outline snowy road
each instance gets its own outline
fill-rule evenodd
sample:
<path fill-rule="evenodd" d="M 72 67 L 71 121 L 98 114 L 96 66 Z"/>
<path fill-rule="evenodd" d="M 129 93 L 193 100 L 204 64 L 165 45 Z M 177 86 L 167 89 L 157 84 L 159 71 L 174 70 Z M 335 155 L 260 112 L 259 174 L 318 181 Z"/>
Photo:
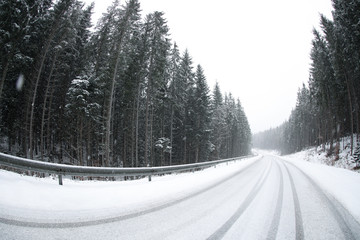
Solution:
<path fill-rule="evenodd" d="M 176 180 L 170 178 L 164 182 L 182 185 L 181 178 L 190 178 L 190 181 L 183 181 L 184 185 L 191 188 L 193 180 L 193 190 L 177 187 L 184 190 L 169 190 L 169 194 L 164 193 L 157 198 L 144 197 L 140 205 L 120 205 L 116 208 L 105 208 L 88 212 L 82 217 L 69 217 L 71 211 L 57 211 L 56 219 L 52 219 L 47 216 L 48 221 L 40 218 L 42 211 L 38 209 L 25 211 L 25 216 L 21 216 L 21 210 L 15 206 L 6 207 L 6 201 L 0 202 L 0 239 L 186 239 L 345 239 L 360 239 L 360 227 L 357 209 L 352 207 L 351 202 L 359 202 L 358 194 L 350 201 L 330 191 L 328 187 L 313 177 L 314 175 L 335 176 L 338 169 L 328 169 L 328 167 L 316 166 L 319 170 L 307 171 L 309 165 L 303 166 L 299 162 L 288 161 L 274 155 L 267 155 L 234 164 L 225 165 L 203 171 L 205 173 L 177 175 Z M 221 176 L 215 177 L 216 181 L 206 181 L 198 186 L 195 181 L 200 180 L 207 171 L 211 174 L 216 175 L 217 171 L 224 172 Z M 352 179 L 359 179 L 355 173 L 342 173 L 337 176 L 350 175 Z M 161 194 L 152 189 L 156 195 Z M 0 191 L 8 191 L 0 187 Z M 141 199 L 141 194 L 136 196 Z M 94 215 L 89 218 L 89 213 Z M 137 188 L 136 184 L 131 188 Z"/>

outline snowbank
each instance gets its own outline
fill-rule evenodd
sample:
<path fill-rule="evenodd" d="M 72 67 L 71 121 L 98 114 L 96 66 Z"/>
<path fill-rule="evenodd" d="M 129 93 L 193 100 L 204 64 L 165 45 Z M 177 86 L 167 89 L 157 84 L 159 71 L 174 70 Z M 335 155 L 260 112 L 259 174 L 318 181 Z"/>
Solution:
<path fill-rule="evenodd" d="M 285 155 L 289 159 L 300 159 L 308 162 L 317 163 L 325 165 L 332 166 L 339 168 L 347 169 L 352 170 L 356 166 L 355 162 L 353 158 L 350 154 L 350 150 L 346 149 L 342 151 L 340 151 L 338 160 L 335 159 L 335 156 L 327 156 L 327 153 L 320 148 L 322 147 L 315 147 L 306 150 L 289 155 Z"/>
<path fill-rule="evenodd" d="M 339 159 L 336 159 L 335 153 L 331 156 L 327 156 L 327 151 L 330 147 L 329 143 L 325 145 L 325 149 L 324 151 L 323 146 L 315 147 L 310 148 L 306 150 L 286 156 L 287 158 L 292 159 L 301 159 L 310 162 L 314 163 L 318 163 L 330 166 L 334 166 L 338 168 L 341 168 L 353 170 L 356 166 L 355 160 L 353 156 L 351 156 L 350 145 L 350 137 L 340 139 L 339 154 Z M 354 151 L 356 146 L 356 140 L 354 134 Z M 360 172 L 359 169 L 355 171 Z M 334 143 L 334 149 L 336 144 Z"/>
<path fill-rule="evenodd" d="M 254 157 L 235 162 L 221 164 L 214 167 L 192 173 L 173 174 L 160 177 L 154 177 L 150 183 L 147 179 L 128 181 L 118 181 L 114 182 L 96 181 L 79 181 L 68 179 L 64 179 L 64 186 L 59 186 L 57 180 L 50 177 L 44 178 L 37 178 L 28 176 L 24 176 L 11 172 L 0 170 L 0 215 L 6 216 L 11 218 L 34 219 L 45 222 L 60 221 L 69 221 L 84 220 L 89 218 L 93 219 L 95 215 L 100 218 L 104 216 L 108 217 L 121 214 L 129 213 L 150 207 L 149 202 L 155 206 L 169 202 L 182 197 L 211 185 L 254 162 L 258 157 Z"/>

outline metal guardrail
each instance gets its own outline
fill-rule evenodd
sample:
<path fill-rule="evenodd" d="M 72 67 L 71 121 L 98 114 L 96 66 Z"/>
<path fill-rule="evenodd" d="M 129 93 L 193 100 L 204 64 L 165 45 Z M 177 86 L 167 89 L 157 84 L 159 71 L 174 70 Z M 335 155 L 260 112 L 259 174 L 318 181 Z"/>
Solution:
<path fill-rule="evenodd" d="M 100 177 L 114 177 L 137 176 L 148 176 L 151 182 L 151 175 L 156 175 L 170 173 L 192 170 L 209 167 L 219 164 L 242 159 L 250 156 L 246 156 L 205 162 L 204 162 L 190 164 L 156 167 L 122 168 L 106 167 L 74 166 L 70 165 L 51 163 L 28 159 L 14 156 L 2 153 L 0 153 L 0 165 L 1 165 L 27 171 L 33 171 L 42 173 L 55 174 L 59 176 L 59 184 L 62 185 L 62 175 L 77 176 Z"/>

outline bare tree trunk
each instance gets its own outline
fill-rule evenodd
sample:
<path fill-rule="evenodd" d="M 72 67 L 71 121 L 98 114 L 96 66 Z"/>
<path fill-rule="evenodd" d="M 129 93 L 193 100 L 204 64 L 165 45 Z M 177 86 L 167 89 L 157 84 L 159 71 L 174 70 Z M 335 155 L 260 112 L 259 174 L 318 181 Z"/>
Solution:
<path fill-rule="evenodd" d="M 29 119 L 30 105 L 30 101 L 26 101 L 26 109 L 24 112 L 25 123 L 23 129 L 24 135 L 23 133 L 22 143 L 24 155 L 27 159 L 28 157 L 28 152 L 29 154 L 28 147 L 28 136 L 29 130 L 28 125 Z M 31 91 L 32 90 L 27 90 L 26 93 L 26 99 L 30 99 Z"/>
<path fill-rule="evenodd" d="M 43 162 L 44 148 L 44 133 L 45 119 L 45 115 L 47 106 L 46 105 L 50 88 L 51 80 L 55 66 L 55 63 L 57 58 L 57 54 L 56 54 L 53 60 L 53 61 L 50 72 L 47 82 L 47 84 L 44 96 L 43 108 L 42 113 L 41 127 L 40 136 L 40 147 L 41 159 Z M 49 107 L 51 107 L 50 105 Z"/>
<path fill-rule="evenodd" d="M 198 140 L 197 140 L 195 152 L 195 163 L 198 163 L 199 161 L 199 145 Z"/>
<path fill-rule="evenodd" d="M 172 103 L 171 110 L 170 127 L 170 149 L 171 147 L 170 152 L 169 161 L 169 165 L 172 165 L 172 161 L 173 145 L 173 129 L 174 113 L 174 108 Z"/>
<path fill-rule="evenodd" d="M 37 76 L 35 82 L 34 91 L 32 97 L 30 114 L 29 133 L 29 143 L 30 155 L 30 159 L 33 159 L 33 126 L 34 118 L 35 102 L 37 95 L 37 91 L 39 83 L 42 70 L 44 63 L 50 44 L 50 42 L 49 42 L 46 47 L 45 50 L 44 54 L 43 54 Z"/>
<path fill-rule="evenodd" d="M 359 142 L 359 135 L 360 131 L 359 127 L 360 129 L 359 122 L 359 107 L 357 97 L 356 97 L 354 89 L 353 90 L 355 107 L 354 105 L 355 114 L 355 118 L 356 130 L 356 142 Z"/>
<path fill-rule="evenodd" d="M 139 166 L 138 149 L 139 131 L 139 114 L 140 102 L 141 86 L 139 82 L 137 97 L 136 107 L 136 111 L 135 132 L 135 166 L 137 167 Z"/>
<path fill-rule="evenodd" d="M 347 87 L 348 98 L 349 104 L 350 124 L 351 138 L 350 137 L 351 152 L 351 156 L 353 152 L 353 138 L 352 136 L 354 131 L 353 114 L 353 107 L 351 93 L 349 80 L 347 76 L 347 74 L 345 74 L 346 83 Z"/>
<path fill-rule="evenodd" d="M 183 160 L 183 164 L 184 164 L 188 163 L 186 162 L 187 156 L 187 142 L 186 135 L 185 133 L 184 142 L 184 153 Z"/>
<path fill-rule="evenodd" d="M 58 13 L 58 14 L 54 20 L 54 25 L 52 26 L 51 31 L 45 43 L 44 49 L 41 54 L 39 68 L 35 71 L 37 71 L 36 77 L 34 82 L 35 82 L 32 98 L 31 105 L 30 117 L 29 130 L 29 140 L 30 158 L 33 159 L 33 125 L 34 119 L 35 103 L 37 95 L 37 91 L 39 84 L 42 71 L 44 64 L 52 42 L 59 27 L 61 22 L 60 19 L 61 17 L 66 11 L 70 6 L 72 4 L 71 1 L 67 1 Z"/>
<path fill-rule="evenodd" d="M 49 102 L 48 113 L 47 122 L 46 139 L 46 143 L 48 151 L 49 151 L 50 148 L 50 152 L 53 151 L 53 145 L 51 139 L 50 127 L 51 121 L 51 108 L 53 99 L 54 89 L 55 91 L 54 87 L 52 87 Z"/>
<path fill-rule="evenodd" d="M 80 121 L 79 126 L 79 131 L 77 147 L 78 149 L 78 158 L 79 158 L 78 160 L 80 164 L 80 166 L 82 166 L 84 162 L 83 159 L 83 143 L 82 145 L 83 139 L 83 119 L 81 116 L 79 120 Z"/>
<path fill-rule="evenodd" d="M 197 136 L 196 140 L 195 155 L 195 163 L 198 163 L 199 159 L 199 139 Z M 196 124 L 197 129 L 201 128 L 200 127 L 200 120 L 198 116 Z"/>
<path fill-rule="evenodd" d="M 10 61 L 10 59 L 7 59 L 6 62 L 5 66 L 2 73 L 2 76 L 0 84 L 0 100 L 2 96 L 2 93 L 6 77 L 7 74 Z"/>
<path fill-rule="evenodd" d="M 86 166 L 92 166 L 91 157 L 91 123 L 92 122 L 88 121 L 87 127 L 87 131 L 86 148 L 86 157 L 85 162 L 86 160 Z"/>
<path fill-rule="evenodd" d="M 165 136 L 165 107 L 163 102 L 163 109 L 161 121 L 161 137 Z M 161 156 L 160 165 L 163 166 L 165 165 L 165 152 L 166 148 L 163 148 L 161 151 Z"/>
<path fill-rule="evenodd" d="M 149 137 L 149 120 L 151 113 L 149 113 L 150 109 L 149 110 L 152 99 L 151 101 L 152 87 L 152 81 L 151 74 L 153 63 L 153 55 L 151 55 L 149 66 L 149 76 L 147 84 L 147 88 L 146 107 L 145 126 L 145 150 L 144 159 L 146 166 L 150 166 L 150 160 L 148 159 Z M 152 141 L 151 137 L 150 136 L 150 141 Z M 151 125 L 152 125 L 151 121 L 150 124 Z"/>
<path fill-rule="evenodd" d="M 104 164 L 105 166 L 109 166 L 110 162 L 110 156 L 111 148 L 110 144 L 111 134 L 111 125 L 112 113 L 113 103 L 115 88 L 117 73 L 119 65 L 120 59 L 120 55 L 122 48 L 122 43 L 127 31 L 131 15 L 133 14 L 130 4 L 132 3 L 128 3 L 125 15 L 123 21 L 122 19 L 123 23 L 122 29 L 120 29 L 119 36 L 117 40 L 118 42 L 115 49 L 116 51 L 116 57 L 114 67 L 109 94 L 109 98 L 106 107 L 105 105 L 106 110 L 105 119 L 105 155 Z"/>
<path fill-rule="evenodd" d="M 153 109 L 154 111 L 153 105 L 151 105 L 150 118 L 150 140 L 149 138 L 150 144 L 150 166 L 155 166 L 154 160 L 154 156 L 153 151 L 154 151 L 153 144 Z"/>
<path fill-rule="evenodd" d="M 332 116 L 329 117 L 330 121 L 329 128 L 330 132 L 329 130 L 330 136 L 330 145 L 328 154 L 331 155 L 332 155 L 334 151 L 334 147 L 333 145 L 334 141 L 334 137 L 333 130 L 334 129 L 333 120 Z"/>
<path fill-rule="evenodd" d="M 135 136 L 136 118 L 136 100 L 133 101 L 132 113 L 131 130 L 131 167 L 134 167 L 135 161 Z"/>
<path fill-rule="evenodd" d="M 151 93 L 150 89 L 151 83 L 150 78 L 148 81 L 147 92 L 146 105 L 145 122 L 145 148 L 144 159 L 146 166 L 150 166 L 149 160 L 148 157 L 148 151 L 149 143 L 148 145 L 149 139 L 148 141 L 149 123 L 149 107 L 150 103 Z"/>
<path fill-rule="evenodd" d="M 109 167 L 110 163 L 110 140 L 111 128 L 112 108 L 113 102 L 113 98 L 115 87 L 116 78 L 119 60 L 119 58 L 120 50 L 118 50 L 117 58 L 111 84 L 110 91 L 109 95 L 110 95 L 106 108 L 106 113 L 105 117 L 106 121 L 105 130 L 106 131 L 105 136 L 105 154 L 104 165 Z"/>

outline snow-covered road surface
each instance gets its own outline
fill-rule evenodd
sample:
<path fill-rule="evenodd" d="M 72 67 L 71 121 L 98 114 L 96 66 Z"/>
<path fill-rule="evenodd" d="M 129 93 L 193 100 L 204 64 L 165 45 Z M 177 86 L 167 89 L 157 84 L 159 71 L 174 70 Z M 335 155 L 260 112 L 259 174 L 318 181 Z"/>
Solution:
<path fill-rule="evenodd" d="M 108 183 L 100 182 L 78 182 L 68 180 L 64 186 L 56 186 L 56 180 L 46 179 L 35 179 L 1 171 L 0 176 L 0 239 L 221 239 L 360 239 L 360 209 L 359 205 L 360 199 L 359 189 L 360 175 L 346 170 L 327 167 L 295 160 L 288 160 L 272 155 L 264 155 L 230 164 L 225 164 L 199 172 L 154 178 L 152 182 L 141 181 Z"/>

